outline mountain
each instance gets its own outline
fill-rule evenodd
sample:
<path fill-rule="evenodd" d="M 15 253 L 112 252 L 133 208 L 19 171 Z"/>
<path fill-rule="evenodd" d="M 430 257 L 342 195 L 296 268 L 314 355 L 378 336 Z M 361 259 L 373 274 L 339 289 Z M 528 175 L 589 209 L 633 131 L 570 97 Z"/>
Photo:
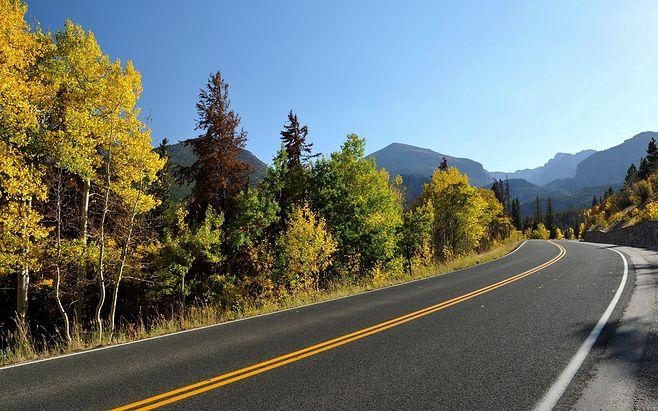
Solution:
<path fill-rule="evenodd" d="M 638 167 L 640 158 L 645 156 L 648 143 L 652 138 L 658 138 L 658 133 L 654 132 L 642 132 L 614 147 L 593 154 L 578 164 L 576 173 L 574 177 L 560 183 L 562 187 L 567 188 L 572 190 L 590 186 L 609 185 L 623 182 L 627 171 L 632 162 Z"/>
<path fill-rule="evenodd" d="M 449 156 L 427 149 L 399 143 L 392 143 L 386 147 L 367 156 L 369 158 L 375 158 L 378 167 L 386 169 L 392 176 L 400 175 L 406 180 L 405 176 L 414 176 L 413 179 L 420 179 L 426 182 L 432 174 L 434 170 L 439 167 L 443 157 L 445 157 L 449 166 L 454 166 L 461 172 L 467 174 L 471 183 L 477 186 L 484 186 L 492 182 L 492 178 L 480 163 L 468 159 Z"/>
<path fill-rule="evenodd" d="M 576 174 L 578 164 L 596 152 L 595 150 L 584 150 L 574 154 L 562 153 L 558 153 L 543 166 L 531 169 L 518 170 L 512 173 L 498 172 L 490 172 L 489 174 L 496 179 L 523 179 L 535 185 L 542 186 L 558 179 L 573 178 Z"/>

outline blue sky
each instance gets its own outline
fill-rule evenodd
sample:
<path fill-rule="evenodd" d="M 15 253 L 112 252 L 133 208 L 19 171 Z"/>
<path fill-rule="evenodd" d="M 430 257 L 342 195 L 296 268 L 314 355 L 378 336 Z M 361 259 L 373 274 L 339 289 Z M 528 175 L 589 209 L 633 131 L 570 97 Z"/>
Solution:
<path fill-rule="evenodd" d="M 156 140 L 167 136 L 172 142 L 195 135 L 195 102 L 209 74 L 219 69 L 231 86 L 232 107 L 241 115 L 250 140 L 246 147 L 267 163 L 279 147 L 279 132 L 291 108 L 310 129 L 309 137 L 318 151 L 326 154 L 339 148 L 347 133 L 354 132 L 366 138 L 369 153 L 394 142 L 403 142 L 478 161 L 491 171 L 508 171 L 541 165 L 557 152 L 574 152 L 588 148 L 605 149 L 646 130 L 658 131 L 658 4 L 651 1 L 407 1 L 216 1 L 212 0 L 164 1 L 134 1 L 28 0 L 29 16 L 51 31 L 62 28 L 66 17 L 94 32 L 104 51 L 114 58 L 131 59 L 142 74 L 144 90 L 140 105 Z"/>

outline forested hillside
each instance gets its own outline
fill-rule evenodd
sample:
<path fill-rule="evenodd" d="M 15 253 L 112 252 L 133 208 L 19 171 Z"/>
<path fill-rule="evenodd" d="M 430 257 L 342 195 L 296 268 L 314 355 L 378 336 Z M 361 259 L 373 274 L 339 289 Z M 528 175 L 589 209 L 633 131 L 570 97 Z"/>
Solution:
<path fill-rule="evenodd" d="M 174 330 L 195 323 L 195 315 L 214 321 L 261 307 L 349 284 L 380 284 L 391 278 L 408 278 L 416 269 L 488 249 L 513 235 L 509 207 L 492 190 L 474 187 L 464 174 L 444 163 L 432 173 L 417 201 L 405 208 L 403 181 L 376 167 L 375 160 L 365 157 L 365 140 L 354 134 L 348 134 L 339 150 L 321 158 L 314 155 L 309 130 L 291 110 L 280 134 L 282 147 L 257 181 L 250 178 L 263 165 L 244 156 L 248 136 L 229 100 L 229 85 L 218 70 L 201 86 L 197 107 L 198 136 L 172 148 L 165 141 L 153 150 L 150 129 L 140 119 L 141 76 L 131 61 L 123 62 L 104 53 L 92 33 L 69 21 L 55 34 L 32 29 L 25 21 L 26 6 L 15 0 L 0 0 L 0 158 L 0 289 L 13 292 L 13 299 L 3 301 L 0 322 L 1 361 L 33 357 L 43 351 L 76 349 L 146 336 L 154 329 Z M 180 201 L 171 192 L 177 187 L 186 187 L 190 194 Z"/>
<path fill-rule="evenodd" d="M 655 138 L 651 137 L 646 147 L 646 155 L 639 162 L 630 164 L 627 170 L 626 177 L 622 187 L 618 192 L 611 190 L 601 197 L 594 200 L 592 206 L 585 214 L 586 219 L 583 228 L 587 230 L 606 230 L 625 227 L 644 221 L 658 219 L 658 147 Z"/>

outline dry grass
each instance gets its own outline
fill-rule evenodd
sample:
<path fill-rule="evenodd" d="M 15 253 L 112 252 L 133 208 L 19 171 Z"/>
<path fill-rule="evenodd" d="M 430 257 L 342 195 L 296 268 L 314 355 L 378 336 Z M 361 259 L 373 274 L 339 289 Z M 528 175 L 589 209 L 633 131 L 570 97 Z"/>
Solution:
<path fill-rule="evenodd" d="M 395 278 L 379 277 L 356 284 L 348 281 L 334 283 L 329 289 L 316 292 L 299 293 L 274 301 L 269 300 L 257 305 L 245 307 L 238 312 L 222 310 L 212 306 L 190 307 L 172 316 L 159 316 L 152 319 L 148 328 L 143 322 L 123 326 L 112 335 L 106 333 L 100 340 L 95 335 L 75 330 L 71 344 L 40 344 L 51 348 L 37 350 L 31 338 L 18 338 L 10 336 L 2 345 L 12 347 L 0 352 L 0 365 L 5 365 L 50 357 L 108 345 L 119 344 L 162 335 L 254 316 L 358 294 L 376 289 L 405 283 L 416 280 L 440 275 L 497 259 L 509 253 L 519 245 L 520 239 L 514 238 L 483 253 L 466 255 L 445 263 L 414 267 L 413 276 L 406 275 Z"/>

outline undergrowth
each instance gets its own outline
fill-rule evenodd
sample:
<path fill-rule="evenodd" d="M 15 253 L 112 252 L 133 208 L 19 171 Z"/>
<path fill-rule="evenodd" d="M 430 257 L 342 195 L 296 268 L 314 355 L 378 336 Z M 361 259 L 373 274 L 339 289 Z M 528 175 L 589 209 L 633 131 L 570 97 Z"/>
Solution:
<path fill-rule="evenodd" d="M 124 324 L 112 334 L 108 331 L 100 338 L 94 333 L 74 330 L 70 344 L 61 343 L 62 339 L 56 336 L 49 341 L 37 341 L 26 333 L 0 336 L 0 365 L 6 365 L 71 353 L 104 346 L 124 343 L 225 322 L 269 313 L 314 303 L 322 302 L 411 281 L 440 275 L 497 259 L 509 253 L 519 245 L 520 239 L 514 238 L 493 247 L 488 251 L 461 256 L 450 261 L 414 267 L 412 276 L 406 275 L 390 278 L 384 275 L 355 283 L 348 280 L 338 281 L 331 284 L 328 289 L 312 292 L 304 292 L 286 296 L 280 299 L 263 301 L 258 304 L 250 304 L 231 311 L 212 306 L 193 306 L 167 314 L 160 314 L 146 322 L 141 320 L 134 323 Z"/>

